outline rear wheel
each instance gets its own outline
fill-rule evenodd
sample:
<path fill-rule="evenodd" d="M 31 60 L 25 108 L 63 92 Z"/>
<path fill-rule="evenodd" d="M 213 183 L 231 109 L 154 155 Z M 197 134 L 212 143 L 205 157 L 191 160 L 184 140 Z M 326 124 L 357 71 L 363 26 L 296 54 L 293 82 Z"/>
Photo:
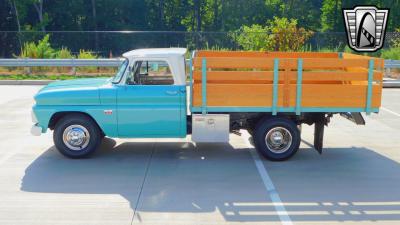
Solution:
<path fill-rule="evenodd" d="M 93 153 L 96 150 L 100 143 L 102 138 L 101 132 L 97 125 L 90 117 L 80 114 L 72 114 L 64 117 L 58 121 L 55 127 L 53 135 L 53 140 L 58 151 L 62 154 L 68 157 L 73 158 L 81 158 L 86 157 Z"/>
<path fill-rule="evenodd" d="M 296 153 L 299 148 L 301 138 L 300 136 L 300 132 L 296 125 L 293 121 L 283 118 L 271 118 L 260 121 L 256 128 L 254 134 L 254 143 L 256 148 L 259 152 L 261 154 L 268 159 L 274 161 L 282 161 L 290 158 Z"/>

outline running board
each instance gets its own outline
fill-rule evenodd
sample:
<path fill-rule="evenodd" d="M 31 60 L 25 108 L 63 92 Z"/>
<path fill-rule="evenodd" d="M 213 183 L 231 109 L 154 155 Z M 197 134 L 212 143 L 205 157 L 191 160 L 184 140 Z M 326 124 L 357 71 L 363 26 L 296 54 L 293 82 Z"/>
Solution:
<path fill-rule="evenodd" d="M 365 125 L 365 121 L 364 118 L 363 118 L 361 113 L 357 112 L 348 112 L 346 113 L 340 113 L 341 116 L 353 122 L 358 125 Z"/>

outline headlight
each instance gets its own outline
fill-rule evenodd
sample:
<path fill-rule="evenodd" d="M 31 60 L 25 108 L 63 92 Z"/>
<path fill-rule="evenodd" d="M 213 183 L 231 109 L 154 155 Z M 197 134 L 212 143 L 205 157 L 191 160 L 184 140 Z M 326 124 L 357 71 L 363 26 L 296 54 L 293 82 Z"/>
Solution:
<path fill-rule="evenodd" d="M 33 110 L 31 110 L 31 118 L 32 122 L 36 124 L 37 122 L 38 124 L 38 121 L 35 114 Z"/>

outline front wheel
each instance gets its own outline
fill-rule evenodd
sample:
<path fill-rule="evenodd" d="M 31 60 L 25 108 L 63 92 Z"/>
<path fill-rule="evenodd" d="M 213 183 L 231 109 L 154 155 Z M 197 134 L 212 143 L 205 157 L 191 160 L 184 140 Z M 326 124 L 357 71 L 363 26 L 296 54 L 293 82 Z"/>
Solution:
<path fill-rule="evenodd" d="M 60 119 L 57 123 L 54 130 L 53 136 L 53 140 L 58 151 L 65 156 L 72 158 L 83 158 L 88 156 L 94 152 L 98 147 L 101 141 L 102 137 L 101 132 L 96 123 L 89 117 L 85 115 L 79 114 L 70 114 Z"/>
<path fill-rule="evenodd" d="M 299 130 L 294 122 L 290 120 L 283 118 L 271 118 L 260 121 L 256 127 L 254 135 L 254 142 L 255 146 L 259 153 L 268 159 L 274 161 L 282 161 L 290 158 L 296 153 L 299 148 L 301 139 Z"/>

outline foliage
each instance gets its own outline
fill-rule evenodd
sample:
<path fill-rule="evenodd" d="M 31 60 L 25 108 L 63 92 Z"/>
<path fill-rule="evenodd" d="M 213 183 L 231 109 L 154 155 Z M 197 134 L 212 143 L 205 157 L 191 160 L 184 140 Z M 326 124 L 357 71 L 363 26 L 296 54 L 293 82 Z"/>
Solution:
<path fill-rule="evenodd" d="M 83 50 L 81 49 L 77 57 L 79 59 L 95 59 L 99 57 L 95 54 L 89 51 Z M 84 72 L 94 73 L 98 71 L 98 68 L 96 67 L 91 67 L 93 66 L 89 67 L 78 68 L 78 71 L 86 71 Z"/>
<path fill-rule="evenodd" d="M 269 30 L 268 27 L 256 24 L 254 24 L 250 26 L 242 26 L 235 35 L 236 35 L 236 42 L 245 50 L 254 50 L 261 51 L 268 50 L 272 48 L 272 44 L 270 38 Z"/>
<path fill-rule="evenodd" d="M 56 53 L 54 49 L 51 46 L 49 40 L 50 36 L 48 34 L 43 37 L 43 39 L 38 41 L 37 43 L 33 42 L 28 42 L 24 43 L 20 56 L 22 58 L 54 58 Z"/>
<path fill-rule="evenodd" d="M 396 47 L 393 47 L 389 49 L 386 49 L 382 50 L 381 55 L 381 57 L 387 59 L 400 60 L 400 46 Z"/>
<path fill-rule="evenodd" d="M 399 33 L 399 36 L 398 36 L 394 39 L 391 41 L 391 45 L 396 48 L 400 48 L 400 28 L 397 28 L 396 31 L 397 32 Z"/>
<path fill-rule="evenodd" d="M 274 17 L 274 20 L 269 22 L 268 28 L 271 33 L 269 38 L 274 50 L 277 51 L 299 51 L 303 46 L 308 39 L 312 36 L 313 32 L 307 30 L 303 28 L 297 28 L 297 20 L 293 19 L 281 18 Z"/>
<path fill-rule="evenodd" d="M 335 0 L 324 0 L 323 3 L 321 10 L 322 11 L 321 18 L 321 30 L 324 31 L 344 31 L 343 28 L 343 22 L 341 14 L 342 2 L 343 1 Z"/>
<path fill-rule="evenodd" d="M 253 50 L 262 51 L 266 50 L 271 51 L 299 51 L 303 49 L 306 41 L 312 36 L 313 32 L 305 29 L 297 27 L 297 20 L 293 19 L 282 18 L 274 17 L 273 20 L 267 22 L 267 26 L 255 24 L 251 26 L 242 26 L 238 33 L 236 40 L 241 47 L 246 50 Z"/>
<path fill-rule="evenodd" d="M 81 59 L 94 59 L 98 58 L 98 56 L 90 51 L 85 50 L 81 49 L 79 52 L 78 57 L 76 58 Z"/>
<path fill-rule="evenodd" d="M 74 58 L 74 57 L 69 49 L 65 47 L 62 47 L 61 49 L 56 52 L 56 58 L 63 59 L 67 59 Z"/>
<path fill-rule="evenodd" d="M 69 49 L 65 47 L 63 47 L 57 51 L 56 54 L 56 58 L 61 59 L 69 59 L 74 58 L 74 57 Z M 58 73 L 63 72 L 67 72 L 71 69 L 67 67 L 56 67 L 56 69 Z"/>

